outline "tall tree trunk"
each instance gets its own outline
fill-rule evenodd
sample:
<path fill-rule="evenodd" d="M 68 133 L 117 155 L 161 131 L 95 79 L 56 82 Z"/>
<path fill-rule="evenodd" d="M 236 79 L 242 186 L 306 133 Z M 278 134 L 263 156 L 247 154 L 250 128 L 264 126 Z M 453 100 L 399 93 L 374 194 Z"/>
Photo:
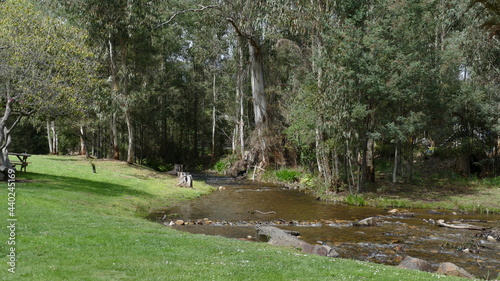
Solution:
<path fill-rule="evenodd" d="M 110 63 L 110 71 L 111 75 L 110 78 L 112 85 L 111 85 L 113 97 L 113 103 L 116 103 L 116 99 L 118 98 L 118 93 L 119 89 L 117 75 L 117 70 L 115 58 L 115 49 L 112 40 L 112 35 L 113 34 L 109 33 L 108 38 L 109 55 Z M 111 119 L 111 126 L 112 150 L 113 160 L 120 160 L 120 154 L 118 142 L 116 111 L 114 108 Z"/>
<path fill-rule="evenodd" d="M 265 134 L 268 133 L 269 125 L 267 110 L 267 100 L 265 90 L 263 59 L 263 55 L 261 46 L 253 32 L 244 33 L 236 22 L 229 18 L 228 21 L 231 23 L 239 37 L 240 42 L 244 40 L 248 43 L 249 53 L 251 85 L 252 91 L 252 97 L 254 112 L 255 129 L 252 138 L 253 153 L 248 157 L 257 161 L 256 155 L 261 158 L 259 166 L 262 166 L 266 164 L 267 160 L 266 152 L 267 148 L 266 138 Z"/>
<path fill-rule="evenodd" d="M 346 144 L 345 147 L 345 159 L 346 157 L 345 163 L 346 163 L 345 167 L 345 171 L 349 187 L 349 189 L 350 193 L 354 193 L 354 188 L 357 184 L 356 176 L 354 174 L 352 161 L 353 163 L 352 155 L 351 144 L 350 146 L 352 140 L 351 138 L 352 132 L 347 132 L 345 139 Z"/>
<path fill-rule="evenodd" d="M 48 119 L 46 123 L 47 137 L 49 149 L 49 153 L 52 153 L 54 149 L 53 150 L 53 145 L 52 141 L 51 132 L 50 122 Z"/>
<path fill-rule="evenodd" d="M 324 178 L 323 158 L 323 151 L 321 143 L 321 139 L 320 130 L 319 128 L 316 128 L 315 133 L 316 158 L 317 162 L 318 170 L 321 177 Z"/>
<path fill-rule="evenodd" d="M 245 150 L 244 119 L 244 96 L 243 87 L 244 81 L 243 62 L 244 62 L 242 41 L 240 37 L 238 40 L 238 52 L 239 56 L 238 65 L 236 87 L 236 95 L 238 107 L 237 110 L 237 117 L 238 115 L 237 122 L 237 129 L 238 127 L 237 133 L 239 136 L 239 143 L 241 158 L 243 159 L 245 154 Z"/>
<path fill-rule="evenodd" d="M 367 142 L 366 153 L 366 170 L 365 168 L 366 174 L 366 180 L 370 182 L 375 182 L 375 177 L 374 156 L 374 142 L 373 138 L 369 137 Z"/>
<path fill-rule="evenodd" d="M 199 98 L 198 96 L 199 94 L 196 90 L 194 93 L 194 103 L 193 114 L 194 119 L 193 138 L 192 148 L 193 154 L 193 159 L 197 159 L 199 155 L 198 146 L 199 140 L 198 136 L 199 132 L 199 119 L 198 121 L 199 115 L 198 113 L 199 109 Z"/>
<path fill-rule="evenodd" d="M 12 166 L 9 157 L 8 158 L 9 149 L 11 142 L 11 138 L 10 133 L 5 124 L 0 124 L 1 135 L 0 136 L 2 143 L 2 145 L 0 151 L 0 158 L 1 162 L 0 171 L 4 173 L 8 170 L 6 169 L 12 168 Z"/>
<path fill-rule="evenodd" d="M 238 127 L 237 122 L 233 122 L 235 123 L 234 129 L 233 127 L 233 132 L 231 136 L 231 140 L 232 154 L 236 154 L 237 146 L 238 131 Z"/>
<path fill-rule="evenodd" d="M 365 183 L 367 176 L 367 169 L 368 165 L 367 164 L 368 138 L 366 138 L 363 144 L 363 147 L 361 152 L 362 154 L 361 173 L 359 180 L 357 191 L 359 193 L 365 192 L 364 191 L 365 187 Z"/>
<path fill-rule="evenodd" d="M 244 126 L 245 128 L 244 117 L 244 101 L 243 92 L 240 92 L 240 103 L 239 101 L 240 109 L 240 117 L 238 122 L 239 124 L 239 144 L 241 153 L 241 157 L 243 158 L 245 154 L 245 131 Z"/>
<path fill-rule="evenodd" d="M 400 156 L 400 144 L 399 140 L 396 144 L 395 149 L 394 161 L 393 178 L 393 183 L 397 183 L 397 179 L 400 162 L 399 160 Z"/>
<path fill-rule="evenodd" d="M 119 160 L 120 158 L 120 152 L 118 140 L 117 124 L 116 115 L 118 113 L 114 112 L 112 114 L 110 127 L 112 143 L 112 151 L 111 151 L 114 160 Z"/>
<path fill-rule="evenodd" d="M 267 120 L 267 104 L 265 92 L 264 76 L 263 65 L 263 61 L 261 47 L 254 41 L 249 42 L 249 50 L 251 69 L 251 79 L 252 93 L 254 112 L 255 124 L 257 129 L 262 128 Z"/>
<path fill-rule="evenodd" d="M 252 95 L 254 111 L 255 125 L 255 129 L 253 137 L 257 152 L 260 156 L 259 166 L 265 166 L 268 158 L 266 154 L 267 148 L 267 141 L 266 136 L 269 126 L 267 112 L 267 104 L 265 90 L 263 64 L 262 51 L 260 46 L 253 40 L 250 40 L 249 47 L 251 70 L 251 75 Z"/>
<path fill-rule="evenodd" d="M 368 135 L 367 137 L 366 152 L 366 167 L 365 171 L 366 175 L 366 181 L 375 183 L 375 169 L 374 148 L 375 142 L 372 137 Z M 375 102 L 371 101 L 369 106 L 370 110 L 370 114 L 366 117 L 368 118 L 367 123 L 367 132 L 373 132 L 375 129 Z"/>
<path fill-rule="evenodd" d="M 59 144 L 58 139 L 58 135 L 56 130 L 55 121 L 53 121 L 51 122 L 51 126 L 53 137 L 53 150 L 54 148 L 53 154 L 58 154 L 59 152 L 58 146 Z"/>
<path fill-rule="evenodd" d="M 7 122 L 10 117 L 12 113 L 12 100 L 10 97 L 9 89 L 9 85 L 7 83 L 7 100 L 5 106 L 5 110 L 4 114 L 0 120 L 0 162 L 1 160 L 0 167 L 0 171 L 6 176 L 8 169 L 12 168 L 12 166 L 8 156 L 9 149 L 11 142 L 11 138 L 10 134 L 11 130 L 15 127 L 22 117 L 20 115 L 9 129 L 7 126 Z M 1 179 L 5 179 L 5 176 Z"/>
<path fill-rule="evenodd" d="M 127 163 L 129 164 L 133 164 L 135 159 L 134 144 L 135 146 L 134 139 L 134 129 L 133 124 L 131 118 L 130 110 L 127 108 L 125 111 L 125 119 L 128 131 L 128 142 Z"/>
<path fill-rule="evenodd" d="M 414 149 L 413 140 L 410 140 L 409 146 L 408 161 L 408 170 L 407 172 L 408 176 L 408 180 L 410 184 L 413 180 L 413 155 Z"/>
<path fill-rule="evenodd" d="M 212 117 L 212 127 L 211 146 L 212 162 L 214 161 L 215 157 L 215 142 L 216 122 L 216 102 L 217 98 L 216 93 L 216 76 L 214 73 L 213 80 L 213 98 Z"/>
<path fill-rule="evenodd" d="M 58 152 L 58 138 L 56 130 L 55 121 L 47 121 L 47 134 L 49 146 L 50 154 L 57 154 Z"/>
<path fill-rule="evenodd" d="M 80 126 L 80 155 L 86 155 L 86 158 L 89 158 L 89 153 L 87 148 L 87 144 L 85 135 L 84 128 L 83 126 Z"/>

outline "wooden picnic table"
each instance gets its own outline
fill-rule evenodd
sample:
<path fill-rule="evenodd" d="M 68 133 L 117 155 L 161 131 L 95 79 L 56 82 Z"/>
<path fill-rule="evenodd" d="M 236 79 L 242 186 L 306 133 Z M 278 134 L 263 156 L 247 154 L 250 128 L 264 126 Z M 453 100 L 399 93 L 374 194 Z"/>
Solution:
<path fill-rule="evenodd" d="M 32 156 L 32 155 L 25 153 L 8 153 L 9 156 L 15 156 L 17 157 L 19 161 L 11 161 L 12 166 L 15 167 L 16 165 L 20 165 L 21 167 L 21 171 L 27 172 L 26 171 L 26 167 L 32 162 L 29 162 L 27 161 L 30 156 Z"/>

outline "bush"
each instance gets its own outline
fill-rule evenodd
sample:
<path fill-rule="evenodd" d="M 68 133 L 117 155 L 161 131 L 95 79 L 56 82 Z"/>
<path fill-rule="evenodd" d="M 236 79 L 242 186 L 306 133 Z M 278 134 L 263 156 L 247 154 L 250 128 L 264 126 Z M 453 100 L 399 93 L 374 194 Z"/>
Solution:
<path fill-rule="evenodd" d="M 284 182 L 298 182 L 301 176 L 301 173 L 298 171 L 291 170 L 285 169 L 281 169 L 283 170 L 276 171 L 276 176 L 279 181 Z"/>
<path fill-rule="evenodd" d="M 229 163 L 221 161 L 220 161 L 216 163 L 214 167 L 215 171 L 216 171 L 220 174 L 224 173 L 227 168 L 229 167 Z"/>
<path fill-rule="evenodd" d="M 347 204 L 357 206 L 363 206 L 367 203 L 365 203 L 365 199 L 360 195 L 353 195 L 351 194 L 347 196 L 346 200 L 345 200 Z"/>
<path fill-rule="evenodd" d="M 158 165 L 156 170 L 160 171 L 161 172 L 165 172 L 174 170 L 174 165 L 170 164 L 160 164 Z"/>
<path fill-rule="evenodd" d="M 142 158 L 141 164 L 145 166 L 153 169 L 157 171 L 164 172 L 173 170 L 173 165 L 171 164 L 167 164 L 163 163 L 163 161 L 155 159 L 149 158 L 144 158 L 143 160 Z"/>

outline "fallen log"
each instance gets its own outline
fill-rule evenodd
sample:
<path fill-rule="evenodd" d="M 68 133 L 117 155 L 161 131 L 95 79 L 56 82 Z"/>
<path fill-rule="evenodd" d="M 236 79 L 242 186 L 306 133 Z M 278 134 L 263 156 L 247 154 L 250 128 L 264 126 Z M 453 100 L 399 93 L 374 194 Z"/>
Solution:
<path fill-rule="evenodd" d="M 276 213 L 275 211 L 271 211 L 265 212 L 258 210 L 256 210 L 252 213 L 256 213 L 264 215 L 272 214 L 276 214 Z"/>
<path fill-rule="evenodd" d="M 437 221 L 437 225 L 439 226 L 451 228 L 456 229 L 460 229 L 479 230 L 485 230 L 490 228 L 492 227 L 486 227 L 474 225 L 463 223 L 455 223 L 451 224 L 449 223 L 445 223 L 443 219 L 441 219 Z"/>

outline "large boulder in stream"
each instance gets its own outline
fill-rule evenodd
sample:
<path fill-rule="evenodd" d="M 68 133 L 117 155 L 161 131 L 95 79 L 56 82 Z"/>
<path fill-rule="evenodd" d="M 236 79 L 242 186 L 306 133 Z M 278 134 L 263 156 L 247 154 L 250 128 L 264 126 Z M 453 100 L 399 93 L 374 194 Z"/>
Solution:
<path fill-rule="evenodd" d="M 330 257 L 338 257 L 339 255 L 334 249 L 326 245 L 312 245 L 292 235 L 288 232 L 279 228 L 271 226 L 261 226 L 257 228 L 257 232 L 259 240 L 269 241 L 267 242 L 273 245 L 297 248 L 301 249 L 305 253 L 309 254 L 313 254 Z"/>
<path fill-rule="evenodd" d="M 459 277 L 471 279 L 474 279 L 474 276 L 469 273 L 462 268 L 461 268 L 454 264 L 449 262 L 444 262 L 446 263 L 441 263 L 436 273 L 449 276 Z"/>
<path fill-rule="evenodd" d="M 370 217 L 353 223 L 352 225 L 354 226 L 361 227 L 368 227 L 377 226 L 377 219 L 374 217 Z"/>
<path fill-rule="evenodd" d="M 396 267 L 402 268 L 430 272 L 434 272 L 434 269 L 431 264 L 424 260 L 416 258 L 410 257 L 412 256 L 408 256 Z"/>

